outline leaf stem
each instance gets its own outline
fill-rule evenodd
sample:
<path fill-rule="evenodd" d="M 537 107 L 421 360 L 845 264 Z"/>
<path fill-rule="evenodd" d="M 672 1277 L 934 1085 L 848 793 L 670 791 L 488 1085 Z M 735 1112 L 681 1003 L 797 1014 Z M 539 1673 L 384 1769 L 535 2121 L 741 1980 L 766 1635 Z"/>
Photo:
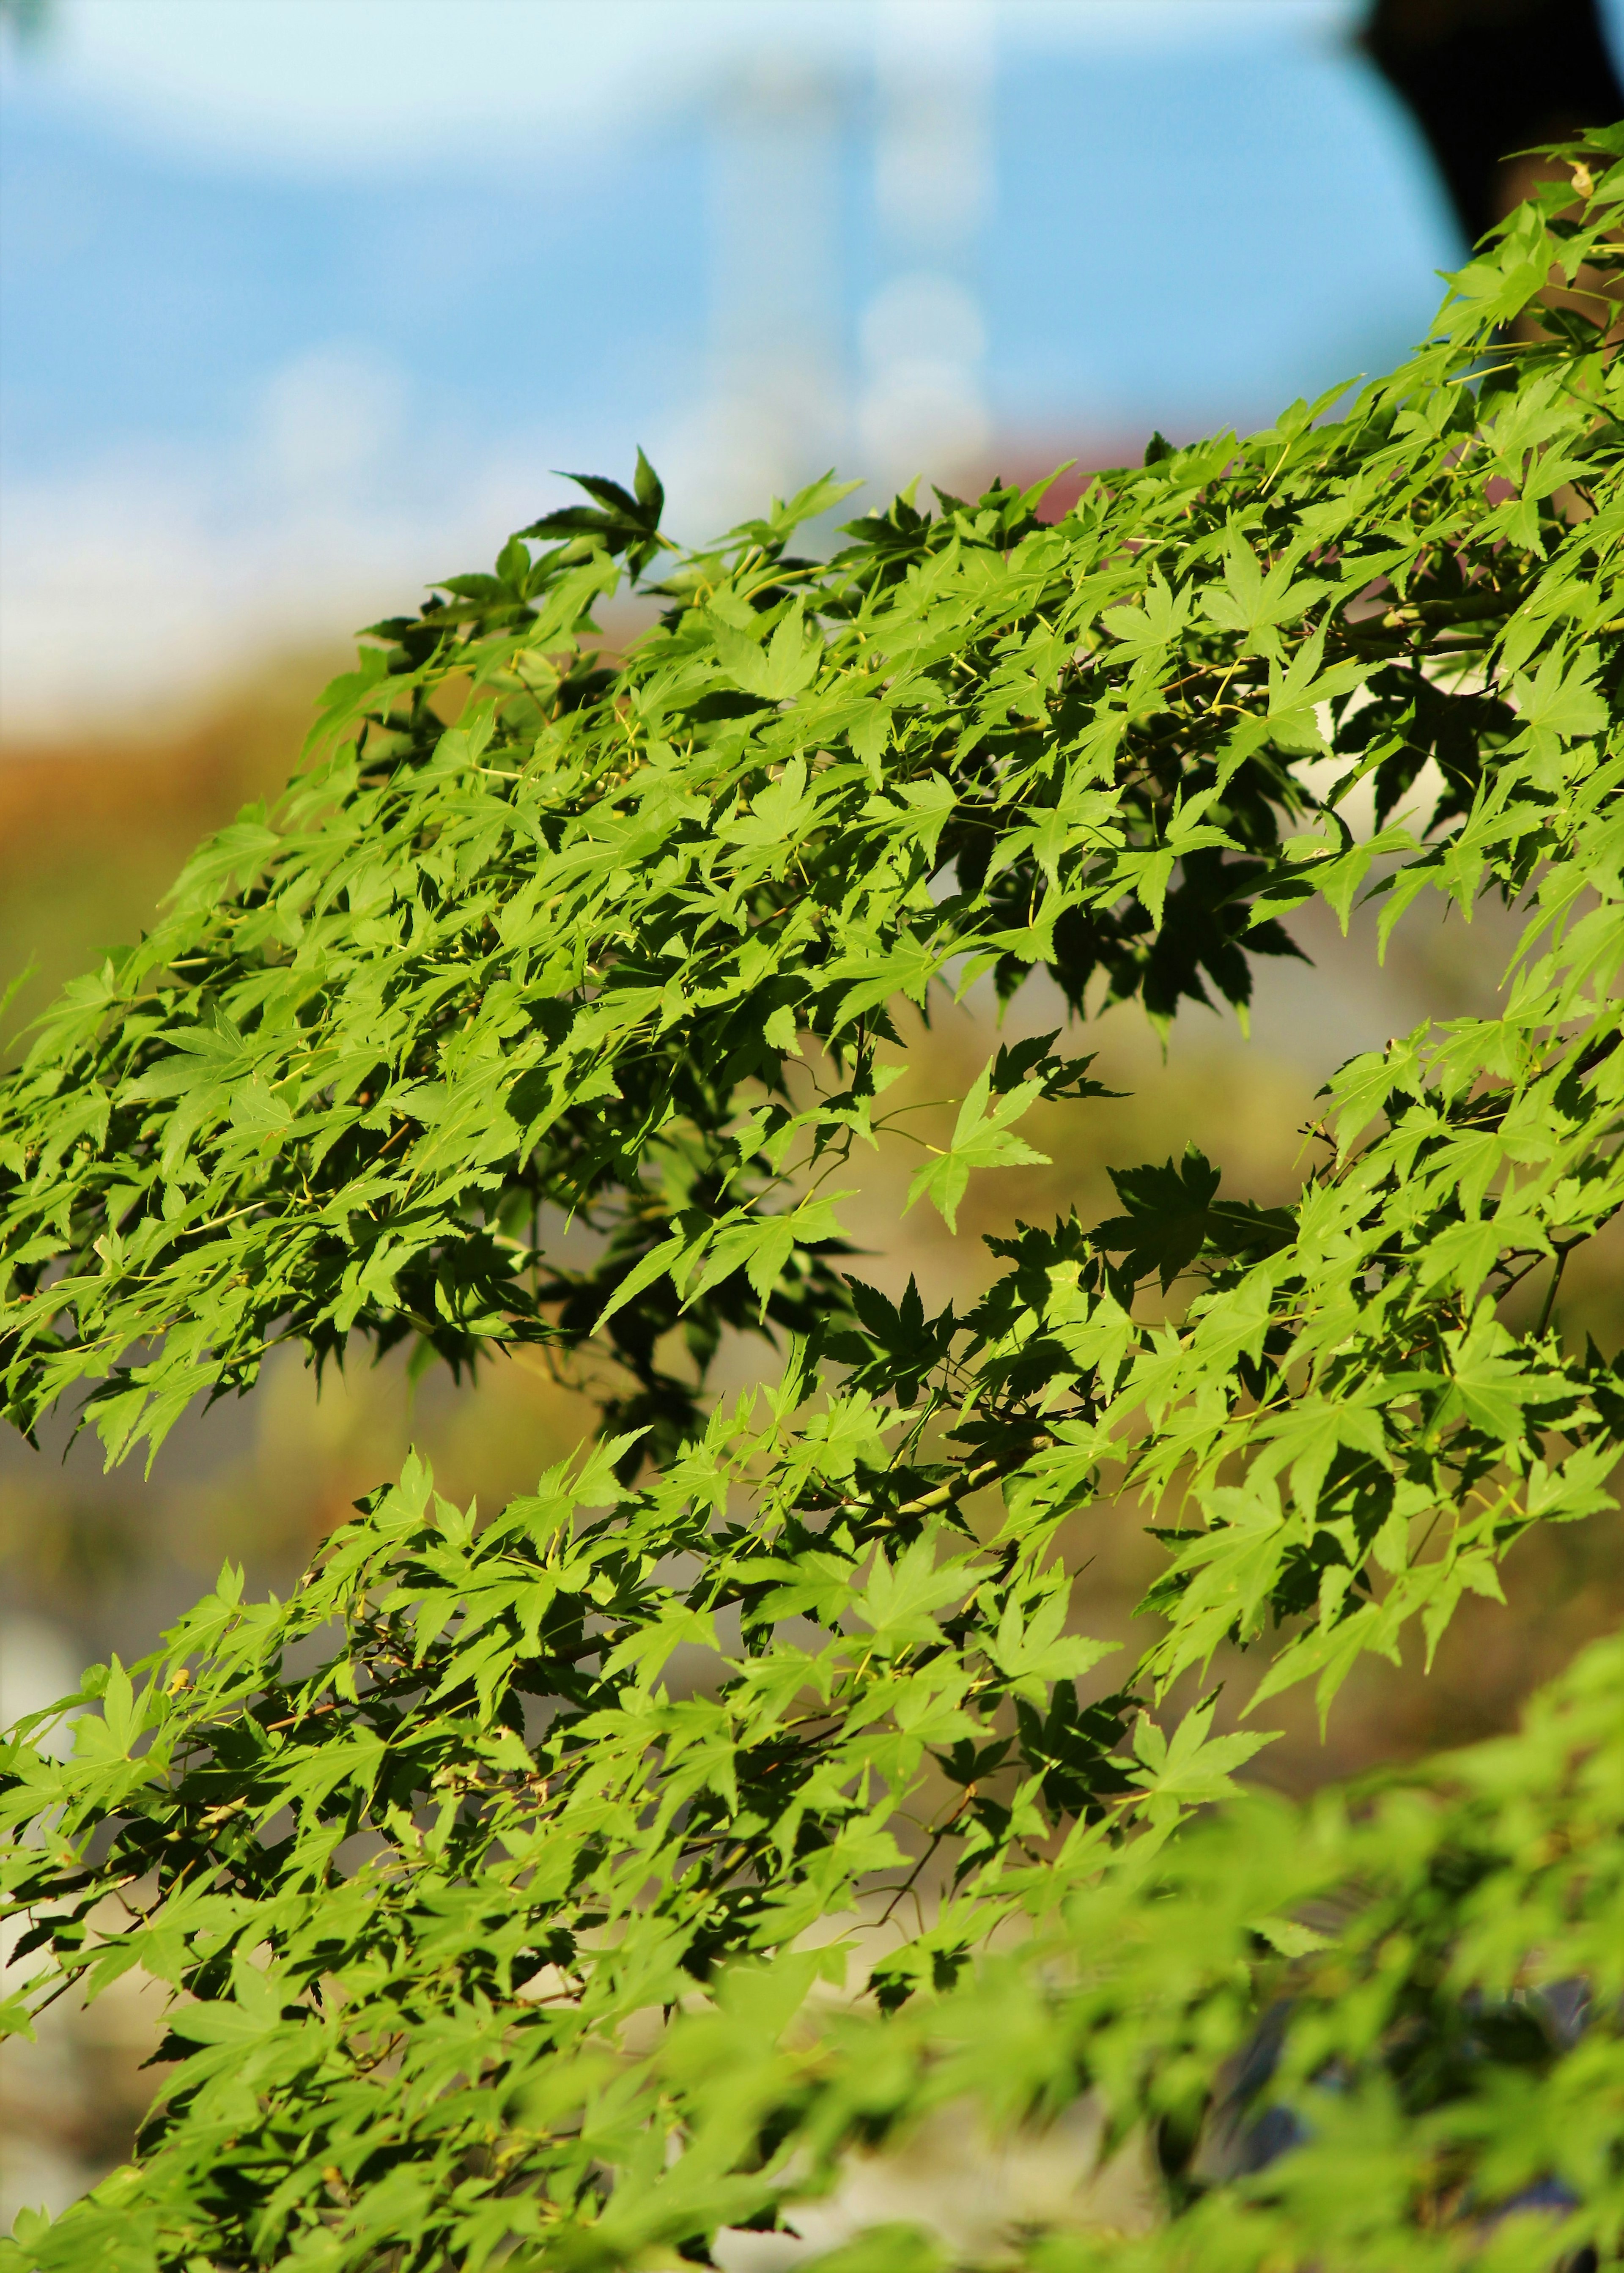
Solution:
<path fill-rule="evenodd" d="M 1535 1339 L 1542 1338 L 1547 1330 L 1568 1257 L 1575 1242 L 1558 1245 L 1557 1257 L 1545 1300 L 1535 1330 Z"/>

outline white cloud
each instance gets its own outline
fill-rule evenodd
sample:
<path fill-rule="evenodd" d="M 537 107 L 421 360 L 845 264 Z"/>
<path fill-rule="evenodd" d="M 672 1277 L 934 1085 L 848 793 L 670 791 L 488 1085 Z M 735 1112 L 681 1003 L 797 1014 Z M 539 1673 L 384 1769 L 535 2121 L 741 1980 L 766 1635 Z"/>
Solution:
<path fill-rule="evenodd" d="M 393 169 L 429 156 L 498 169 L 523 162 L 526 138 L 539 124 L 574 138 L 598 138 L 694 95 L 722 72 L 763 49 L 867 67 L 876 53 L 930 56 L 991 38 L 1025 48 L 1097 50 L 1300 38 L 1342 30 L 1357 18 L 1359 0 L 64 0 L 52 34 L 6 77 L 25 71 L 142 137 L 189 144 L 257 172 L 328 173 Z"/>
<path fill-rule="evenodd" d="M 487 563 L 516 520 L 566 496 L 550 461 L 595 463 L 611 446 L 607 434 L 506 436 L 494 441 L 438 435 L 413 411 L 403 381 L 386 364 L 343 341 L 297 356 L 271 376 L 242 432 L 226 444 L 124 446 L 64 474 L 11 482 L 0 539 L 0 671 L 6 733 L 23 738 L 162 709 L 277 646 L 340 640 L 354 625 L 417 605 L 431 579 Z"/>
<path fill-rule="evenodd" d="M 365 475 L 400 439 L 405 424 L 406 390 L 400 375 L 363 349 L 337 342 L 298 356 L 274 373 L 263 392 L 260 422 L 268 470 L 292 491 L 343 489 Z"/>

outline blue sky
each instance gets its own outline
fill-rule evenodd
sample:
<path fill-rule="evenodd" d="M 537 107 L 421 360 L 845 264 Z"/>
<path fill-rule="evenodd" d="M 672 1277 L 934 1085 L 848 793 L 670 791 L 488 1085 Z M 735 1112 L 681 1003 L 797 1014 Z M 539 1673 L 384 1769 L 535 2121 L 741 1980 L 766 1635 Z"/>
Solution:
<path fill-rule="evenodd" d="M 1147 431 L 1263 422 L 1282 401 L 1397 356 L 1425 325 L 1459 245 L 1412 132 L 1350 44 L 1357 8 L 1325 0 L 62 0 L 47 37 L 6 56 L 0 92 L 0 278 L 5 299 L 0 404 L 9 710 L 27 725 L 102 697 L 158 701 L 237 648 L 304 634 L 409 597 L 427 576 L 472 564 L 557 492 L 553 467 L 622 471 L 640 440 L 668 470 L 680 531 L 828 458 L 876 477 L 1121 448 Z M 914 218 L 885 199 L 884 152 L 926 167 Z M 86 661 L 86 610 L 104 619 Z"/>

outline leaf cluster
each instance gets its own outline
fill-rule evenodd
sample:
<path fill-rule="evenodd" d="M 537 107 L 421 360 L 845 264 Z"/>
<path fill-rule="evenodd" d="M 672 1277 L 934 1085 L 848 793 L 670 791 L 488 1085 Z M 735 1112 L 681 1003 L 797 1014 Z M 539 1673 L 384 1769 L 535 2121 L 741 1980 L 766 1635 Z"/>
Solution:
<path fill-rule="evenodd" d="M 1259 2268 L 1529 2263 L 1529 2189 L 1565 2189 L 1550 2254 L 1620 2238 L 1617 1848 L 1599 1828 L 1616 1774 L 1617 1650 L 1587 1657 L 1516 1740 L 1303 1816 L 1237 1793 L 1257 1707 L 1306 1680 L 1324 1713 L 1362 1653 L 1435 1647 L 1464 1592 L 1494 1595 L 1517 1537 L 1606 1507 L 1624 1433 L 1618 1358 L 1565 1346 L 1554 1310 L 1564 1264 L 1624 1203 L 1621 377 L 1608 344 L 1624 184 L 1622 129 L 1515 214 L 1451 286 L 1431 339 L 1394 375 L 1100 479 L 1051 527 L 1036 489 L 892 504 L 823 563 L 790 547 L 841 492 L 825 482 L 696 552 L 661 557 L 659 484 L 645 462 L 383 626 L 328 696 L 293 785 L 201 848 L 151 934 L 68 990 L 0 1092 L 0 1367 L 17 1426 L 72 1397 L 114 1459 L 159 1441 L 192 1398 L 245 1392 L 280 1341 L 323 1362 L 402 1343 L 460 1368 L 525 1342 L 600 1397 L 604 1438 L 485 1522 L 439 1499 L 417 1461 L 334 1535 L 289 1602 L 247 1603 L 229 1571 L 142 1668 L 92 1669 L 64 1762 L 20 1729 L 4 1753 L 5 1887 L 34 1967 L 11 2016 L 140 1967 L 174 1992 L 162 2091 L 131 2166 L 0 2262 L 43 2268 L 622 2266 L 776 2217 L 844 2151 L 968 2089 L 1013 2117 L 1096 2091 L 1114 2136 L 1147 2126 L 1165 2168 L 1167 2223 L 1110 2262 Z M 1383 934 L 1431 891 L 1467 919 L 1485 894 L 1522 914 L 1499 1016 L 1425 1025 L 1328 1072 L 1300 1193 L 1284 1208 L 1227 1196 L 1199 1151 L 1115 1172 L 1121 1212 L 993 1241 L 1004 1272 L 963 1318 L 848 1278 L 837 1179 L 892 1120 L 901 1009 L 1047 971 L 1072 1010 L 1250 1000 L 1253 956 L 1296 952 L 1282 916 L 1374 896 Z M 1053 1033 L 992 1055 L 912 1186 L 951 1226 L 973 1172 L 1041 1159 L 1019 1127 L 1035 1103 L 1100 1093 Z M 1066 1524 L 1162 1512 L 1153 1641 L 1109 1692 L 1057 1542 Z M 660 557 L 658 628 L 605 663 L 592 609 Z M 776 1384 L 718 1405 L 705 1373 L 729 1332 L 777 1344 Z M 1267 1639 L 1238 1726 L 1173 1685 Z M 912 2266 L 916 2245 L 893 2235 L 865 2265 Z M 1543 304 L 1553 271 L 1596 319 Z M 1094 2261 L 1038 2237 L 1034 2266 Z"/>

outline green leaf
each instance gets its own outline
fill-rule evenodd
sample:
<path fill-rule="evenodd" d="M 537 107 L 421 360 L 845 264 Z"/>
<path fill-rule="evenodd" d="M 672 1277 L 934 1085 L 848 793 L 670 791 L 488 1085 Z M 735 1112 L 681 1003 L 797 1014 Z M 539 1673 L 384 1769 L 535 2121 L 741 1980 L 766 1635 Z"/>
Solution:
<path fill-rule="evenodd" d="M 788 701 L 805 691 L 816 677 L 823 657 L 823 643 L 815 628 L 808 632 L 799 601 L 780 620 L 764 648 L 748 634 L 721 621 L 716 626 L 717 647 L 729 678 L 747 691 L 775 703 Z"/>
<path fill-rule="evenodd" d="M 1135 1279 L 1154 1269 L 1165 1291 L 1207 1246 L 1226 1256 L 1268 1255 L 1289 1242 L 1295 1227 L 1289 1210 L 1265 1210 L 1249 1203 L 1214 1203 L 1222 1177 L 1192 1144 L 1181 1161 L 1109 1173 L 1127 1212 L 1099 1224 L 1091 1235 L 1094 1244 L 1105 1252 L 1126 1251 L 1125 1270 Z"/>
<path fill-rule="evenodd" d="M 1022 1116 L 1043 1091 L 1041 1082 L 1028 1081 L 996 1098 L 991 1094 L 992 1067 L 984 1067 L 961 1106 L 949 1147 L 936 1158 L 918 1168 L 911 1180 L 905 1213 L 921 1197 L 928 1197 L 953 1232 L 956 1228 L 957 1209 L 974 1169 L 1047 1162 L 1048 1157 L 1010 1133 L 1010 1124 Z"/>
<path fill-rule="evenodd" d="M 914 1646 L 936 1643 L 942 1632 L 934 1614 L 948 1603 L 963 1598 L 967 1584 L 961 1558 L 936 1568 L 936 1536 L 928 1532 L 891 1561 L 877 1553 L 866 1584 L 851 1598 L 854 1613 L 870 1631 L 871 1647 L 885 1656 Z"/>

